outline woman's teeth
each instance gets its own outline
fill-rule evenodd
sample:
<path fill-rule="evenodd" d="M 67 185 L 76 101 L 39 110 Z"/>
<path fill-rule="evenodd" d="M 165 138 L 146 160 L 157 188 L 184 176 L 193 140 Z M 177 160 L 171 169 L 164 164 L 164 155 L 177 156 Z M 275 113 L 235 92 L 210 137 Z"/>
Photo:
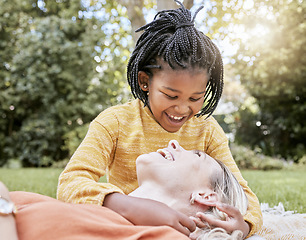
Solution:
<path fill-rule="evenodd" d="M 160 149 L 156 151 L 161 154 L 165 159 L 170 161 L 174 161 L 172 156 L 171 153 L 166 150 L 162 149 Z"/>

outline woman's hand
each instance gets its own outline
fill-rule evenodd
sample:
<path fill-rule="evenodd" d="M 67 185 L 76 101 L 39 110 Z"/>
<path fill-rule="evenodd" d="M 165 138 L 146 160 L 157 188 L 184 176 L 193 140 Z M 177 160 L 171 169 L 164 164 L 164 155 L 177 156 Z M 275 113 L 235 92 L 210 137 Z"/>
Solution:
<path fill-rule="evenodd" d="M 11 214 L 6 216 L 1 216 L 0 214 L 0 233 L 1 239 L 7 239 L 14 240 L 18 240 L 17 230 L 15 220 L 13 215 Z M 9 192 L 5 185 L 0 181 L 0 195 L 6 199 L 10 201 Z"/>
<path fill-rule="evenodd" d="M 225 229 L 228 233 L 232 233 L 234 230 L 238 230 L 242 231 L 244 239 L 248 234 L 250 230 L 249 223 L 245 222 L 242 215 L 238 209 L 232 206 L 226 204 L 218 203 L 215 206 L 221 211 L 227 214 L 228 216 L 226 220 L 223 220 L 217 219 L 213 216 L 209 214 L 206 214 L 202 212 L 199 212 L 195 215 L 199 218 L 192 218 L 196 224 L 199 228 L 207 227 L 207 224 L 212 227 L 219 227 Z"/>
<path fill-rule="evenodd" d="M 148 199 L 134 197 L 125 195 L 118 193 L 114 193 L 107 195 L 104 201 L 104 206 L 109 208 L 118 213 L 135 225 L 158 226 L 169 226 L 186 235 L 189 236 L 190 232 L 194 231 L 196 227 L 195 222 L 185 215 L 179 212 L 174 210 L 166 205 L 160 202 Z"/>

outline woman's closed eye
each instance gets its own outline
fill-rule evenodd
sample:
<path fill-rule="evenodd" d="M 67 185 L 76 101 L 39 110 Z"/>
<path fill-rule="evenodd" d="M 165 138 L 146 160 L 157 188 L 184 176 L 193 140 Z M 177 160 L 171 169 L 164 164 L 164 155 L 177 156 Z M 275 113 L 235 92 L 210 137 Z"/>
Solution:
<path fill-rule="evenodd" d="M 194 153 L 200 157 L 202 156 L 202 152 L 198 150 L 195 150 Z"/>
<path fill-rule="evenodd" d="M 200 156 L 200 158 L 205 160 L 207 155 L 207 154 L 202 151 L 198 150 L 195 150 L 194 152 L 199 158 Z"/>

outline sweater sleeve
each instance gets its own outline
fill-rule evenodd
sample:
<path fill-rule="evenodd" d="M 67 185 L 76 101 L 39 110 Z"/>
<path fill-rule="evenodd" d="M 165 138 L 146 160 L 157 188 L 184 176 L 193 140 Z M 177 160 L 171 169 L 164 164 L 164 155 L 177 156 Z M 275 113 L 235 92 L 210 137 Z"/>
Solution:
<path fill-rule="evenodd" d="M 208 145 L 209 146 L 206 152 L 208 154 L 212 157 L 221 161 L 226 165 L 235 176 L 238 181 L 243 188 L 246 195 L 248 199 L 248 207 L 247 212 L 244 216 L 244 220 L 249 223 L 250 227 L 250 231 L 247 237 L 249 237 L 258 231 L 261 227 L 263 223 L 262 217 L 262 213 L 260 207 L 259 201 L 257 197 L 249 187 L 247 181 L 243 178 L 239 169 L 233 158 L 228 144 L 228 140 L 225 134 L 222 129 L 216 121 L 211 130 L 213 133 Z"/>
<path fill-rule="evenodd" d="M 95 119 L 90 125 L 86 136 L 76 151 L 71 158 L 63 172 L 60 174 L 57 192 L 57 198 L 62 201 L 74 203 L 88 203 L 102 205 L 105 197 L 107 194 L 115 192 L 124 193 L 121 189 L 110 183 L 100 183 L 98 182 L 101 177 L 105 175 L 111 160 L 113 156 L 116 142 L 116 137 L 114 133 L 116 131 L 116 126 L 113 126 L 115 130 L 111 132 L 109 129 L 107 129 L 98 122 Z M 116 125 L 117 123 L 112 118 L 112 124 Z"/>

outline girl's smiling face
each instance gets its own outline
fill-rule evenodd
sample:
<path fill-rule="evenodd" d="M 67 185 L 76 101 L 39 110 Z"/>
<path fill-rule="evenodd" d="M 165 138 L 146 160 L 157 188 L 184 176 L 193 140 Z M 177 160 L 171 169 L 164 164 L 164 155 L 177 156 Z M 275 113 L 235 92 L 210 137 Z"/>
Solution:
<path fill-rule="evenodd" d="M 143 91 L 149 91 L 148 101 L 149 99 L 149 106 L 156 121 L 168 132 L 175 132 L 179 130 L 185 122 L 196 114 L 201 110 L 203 105 L 206 86 L 209 80 L 209 76 L 206 70 L 173 70 L 166 64 L 162 64 L 163 70 L 155 70 L 151 79 L 149 77 L 145 72 L 139 72 L 138 77 L 140 86 Z M 148 88 L 143 88 L 145 84 Z"/>

